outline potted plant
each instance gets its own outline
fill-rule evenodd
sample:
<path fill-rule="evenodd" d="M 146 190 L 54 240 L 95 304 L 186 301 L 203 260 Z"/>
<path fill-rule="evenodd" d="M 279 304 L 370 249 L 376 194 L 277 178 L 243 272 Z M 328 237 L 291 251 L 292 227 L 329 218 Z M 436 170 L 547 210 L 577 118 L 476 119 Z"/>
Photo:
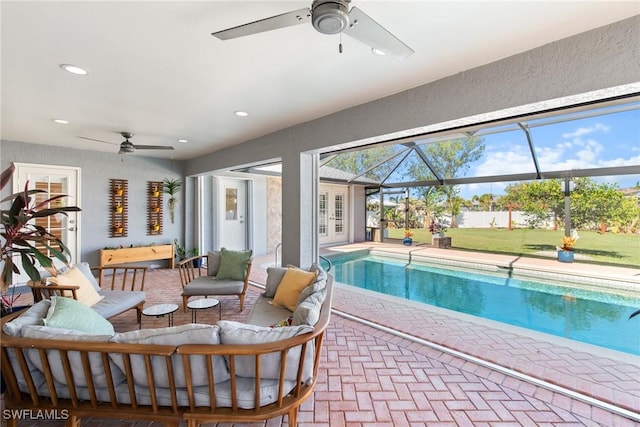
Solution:
<path fill-rule="evenodd" d="M 34 282 L 40 281 L 41 277 L 38 268 L 49 268 L 53 266 L 53 261 L 50 255 L 65 263 L 69 262 L 70 252 L 61 240 L 41 226 L 35 223 L 36 219 L 60 214 L 66 216 L 68 212 L 80 212 L 80 208 L 73 206 L 50 207 L 68 195 L 59 195 L 48 198 L 34 197 L 39 194 L 47 194 L 45 190 L 30 189 L 28 180 L 23 191 L 6 197 L 0 203 L 11 201 L 10 209 L 0 209 L 0 235 L 3 241 L 0 251 L 0 292 L 5 293 L 13 281 L 13 274 L 19 274 L 21 270 Z M 0 174 L 0 191 L 6 186 L 12 175 L 16 166 L 12 165 Z M 2 298 L 3 307 L 8 300 L 12 303 L 15 299 Z M 16 258 L 20 258 L 19 265 Z"/>
<path fill-rule="evenodd" d="M 557 258 L 559 262 L 570 263 L 574 261 L 574 247 L 577 241 L 578 237 L 574 236 L 563 236 L 561 242 L 562 240 L 562 246 L 558 249 L 557 254 Z"/>
<path fill-rule="evenodd" d="M 405 228 L 405 232 L 404 234 L 405 236 L 403 240 L 403 244 L 406 246 L 411 246 L 412 244 L 412 239 L 413 233 L 409 228 Z"/>
<path fill-rule="evenodd" d="M 444 237 L 444 232 L 446 231 L 446 227 L 440 223 L 437 219 L 438 218 L 433 218 L 429 226 L 429 231 L 431 232 L 432 236 L 432 246 L 434 243 L 434 239 Z"/>
<path fill-rule="evenodd" d="M 177 204 L 177 198 L 173 197 L 179 192 L 181 185 L 181 181 L 177 179 L 172 179 L 164 178 L 163 183 L 163 192 L 169 195 L 168 203 L 171 223 L 174 224 L 175 212 L 175 207 Z"/>
<path fill-rule="evenodd" d="M 193 266 L 197 268 L 202 266 L 202 258 L 198 258 L 193 260 Z M 188 252 L 189 254 L 189 256 L 195 257 L 199 255 L 199 251 L 198 248 L 194 248 Z"/>
<path fill-rule="evenodd" d="M 177 237 L 174 241 L 175 253 L 178 258 L 179 261 L 186 259 L 186 252 L 185 247 L 178 242 Z"/>

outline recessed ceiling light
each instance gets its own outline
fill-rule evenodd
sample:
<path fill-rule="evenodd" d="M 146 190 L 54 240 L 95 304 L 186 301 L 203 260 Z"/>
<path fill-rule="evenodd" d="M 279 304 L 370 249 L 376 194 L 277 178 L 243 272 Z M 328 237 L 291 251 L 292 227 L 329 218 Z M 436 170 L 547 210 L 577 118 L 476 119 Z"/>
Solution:
<path fill-rule="evenodd" d="M 62 119 L 52 119 L 55 123 L 62 124 L 68 124 L 69 122 L 69 121 Z"/>
<path fill-rule="evenodd" d="M 80 67 L 70 64 L 61 64 L 60 67 L 64 70 L 73 74 L 80 75 L 87 75 L 88 71 Z"/>
<path fill-rule="evenodd" d="M 247 112 L 243 111 L 234 111 L 234 114 L 240 117 L 247 117 L 249 114 Z"/>
<path fill-rule="evenodd" d="M 177 139 L 177 142 L 182 143 L 188 143 L 188 140 L 186 139 Z"/>
<path fill-rule="evenodd" d="M 373 47 L 371 50 L 372 52 L 372 54 L 379 56 L 386 56 L 387 54 L 386 52 L 378 48 Z"/>

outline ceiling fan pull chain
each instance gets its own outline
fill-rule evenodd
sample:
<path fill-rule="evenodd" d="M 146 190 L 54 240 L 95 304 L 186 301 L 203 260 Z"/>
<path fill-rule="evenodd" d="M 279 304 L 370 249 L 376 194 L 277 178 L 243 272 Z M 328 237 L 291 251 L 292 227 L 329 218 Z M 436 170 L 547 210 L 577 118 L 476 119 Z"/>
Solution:
<path fill-rule="evenodd" d="M 339 35 L 339 52 L 340 54 L 343 53 L 342 38 L 342 32 L 340 32 Z"/>

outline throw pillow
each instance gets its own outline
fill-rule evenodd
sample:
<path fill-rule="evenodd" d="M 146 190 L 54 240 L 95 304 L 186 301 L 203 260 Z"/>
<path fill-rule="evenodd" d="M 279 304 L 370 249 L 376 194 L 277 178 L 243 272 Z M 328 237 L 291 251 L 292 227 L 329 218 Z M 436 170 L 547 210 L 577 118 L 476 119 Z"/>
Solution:
<path fill-rule="evenodd" d="M 51 299 L 51 304 L 47 314 L 43 322 L 45 326 L 74 330 L 96 335 L 114 335 L 114 329 L 111 323 L 92 309 L 81 303 L 71 298 L 53 296 Z"/>
<path fill-rule="evenodd" d="M 267 277 L 265 286 L 265 290 L 262 295 L 267 298 L 273 298 L 282 279 L 288 268 L 284 267 L 267 267 Z"/>
<path fill-rule="evenodd" d="M 101 290 L 100 286 L 96 278 L 91 270 L 90 264 L 86 262 L 82 262 L 75 265 L 85 276 L 93 286 L 98 292 Z"/>
<path fill-rule="evenodd" d="M 314 281 L 301 292 L 296 304 L 296 306 L 309 297 L 309 296 L 326 288 L 327 280 L 327 273 L 320 267 L 316 264 L 313 264 L 310 269 L 311 272 L 316 272 L 317 275 Z"/>
<path fill-rule="evenodd" d="M 233 251 L 222 248 L 220 252 L 220 266 L 215 279 L 221 280 L 225 279 L 234 280 L 244 280 L 247 268 L 247 263 L 252 255 L 252 250 L 240 251 Z"/>
<path fill-rule="evenodd" d="M 301 292 L 306 287 L 315 279 L 316 275 L 315 273 L 306 271 L 293 267 L 288 269 L 278 287 L 273 300 L 273 304 L 277 306 L 285 307 L 293 312 Z"/>
<path fill-rule="evenodd" d="M 49 282 L 58 285 L 76 285 L 80 287 L 76 291 L 77 300 L 87 306 L 91 306 L 100 301 L 104 297 L 99 294 L 91 283 L 78 267 L 73 267 L 66 272 L 57 276 L 48 279 Z"/>

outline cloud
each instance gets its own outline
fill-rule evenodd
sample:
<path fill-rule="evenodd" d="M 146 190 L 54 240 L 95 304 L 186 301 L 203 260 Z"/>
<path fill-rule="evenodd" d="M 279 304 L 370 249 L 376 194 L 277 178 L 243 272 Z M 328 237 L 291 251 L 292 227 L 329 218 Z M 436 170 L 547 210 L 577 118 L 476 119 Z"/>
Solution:
<path fill-rule="evenodd" d="M 573 132 L 569 133 L 563 133 L 562 138 L 568 139 L 577 138 L 597 131 L 608 132 L 610 129 L 610 127 L 606 125 L 600 123 L 596 123 L 596 124 L 590 127 L 581 127 Z"/>

